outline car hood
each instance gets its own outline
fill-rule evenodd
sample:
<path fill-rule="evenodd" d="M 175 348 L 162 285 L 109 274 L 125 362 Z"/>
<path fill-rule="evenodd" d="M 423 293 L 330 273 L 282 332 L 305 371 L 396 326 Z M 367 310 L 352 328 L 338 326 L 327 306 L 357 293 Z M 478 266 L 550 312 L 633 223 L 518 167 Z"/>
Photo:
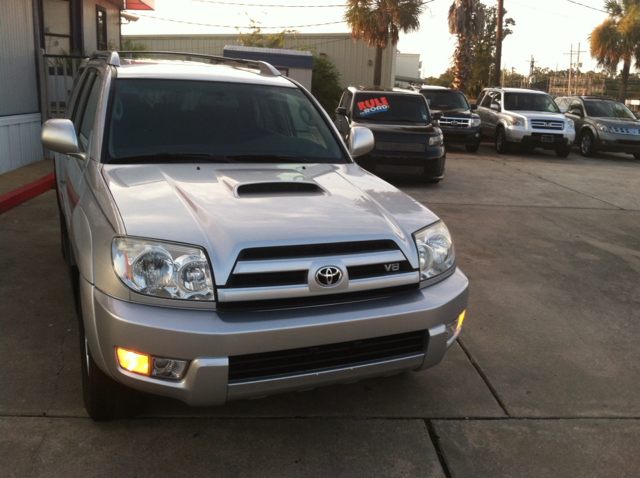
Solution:
<path fill-rule="evenodd" d="M 418 135 L 423 135 L 426 133 L 434 134 L 439 133 L 432 124 L 423 125 L 415 124 L 393 124 L 383 123 L 363 122 L 353 121 L 351 126 L 359 126 L 369 128 L 374 134 L 374 136 L 378 134 L 395 134 Z"/>
<path fill-rule="evenodd" d="M 589 118 L 595 122 L 605 124 L 606 126 L 622 128 L 640 129 L 640 121 L 632 119 L 619 118 L 601 117 L 591 117 Z"/>
<path fill-rule="evenodd" d="M 561 113 L 557 113 L 534 111 L 519 110 L 515 111 L 505 111 L 504 114 L 511 114 L 524 116 L 528 118 L 549 120 L 552 121 L 561 121 L 566 120 L 565 116 Z"/>
<path fill-rule="evenodd" d="M 473 115 L 471 110 L 458 110 L 452 111 L 454 110 L 438 109 L 432 109 L 431 112 L 432 114 L 436 113 L 440 113 L 444 116 L 448 117 L 461 118 L 469 118 Z"/>
<path fill-rule="evenodd" d="M 147 165 L 104 165 L 103 175 L 121 216 L 127 235 L 198 245 L 205 248 L 211 260 L 217 285 L 225 285 L 239 252 L 246 248 L 333 242 L 355 242 L 377 239 L 393 239 L 416 269 L 418 265 L 412 233 L 439 220 L 432 212 L 391 185 L 366 172 L 356 165 L 307 164 L 303 165 L 160 164 Z"/>

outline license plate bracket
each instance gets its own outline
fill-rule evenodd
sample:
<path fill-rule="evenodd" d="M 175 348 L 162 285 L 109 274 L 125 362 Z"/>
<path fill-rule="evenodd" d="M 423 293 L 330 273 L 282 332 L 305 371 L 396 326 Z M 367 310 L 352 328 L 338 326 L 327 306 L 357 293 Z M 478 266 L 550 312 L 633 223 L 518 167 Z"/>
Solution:
<path fill-rule="evenodd" d="M 542 135 L 541 137 L 541 141 L 544 142 L 554 142 L 554 136 L 552 135 Z"/>

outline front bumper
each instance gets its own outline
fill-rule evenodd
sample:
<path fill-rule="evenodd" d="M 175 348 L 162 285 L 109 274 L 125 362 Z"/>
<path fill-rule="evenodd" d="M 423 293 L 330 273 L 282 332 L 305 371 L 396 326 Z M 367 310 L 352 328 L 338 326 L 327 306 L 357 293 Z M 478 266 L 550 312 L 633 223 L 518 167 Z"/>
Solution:
<path fill-rule="evenodd" d="M 355 158 L 356 163 L 364 169 L 374 174 L 382 176 L 405 177 L 412 178 L 421 177 L 431 179 L 442 179 L 444 174 L 446 156 L 444 146 L 427 146 L 426 151 L 421 153 L 378 151 L 374 150 L 365 155 Z"/>
<path fill-rule="evenodd" d="M 632 154 L 636 154 L 640 153 L 640 135 L 632 135 L 612 133 L 598 131 L 598 140 L 597 149 L 604 152 L 616 152 Z"/>
<path fill-rule="evenodd" d="M 429 287 L 381 299 L 317 307 L 257 312 L 219 313 L 215 311 L 161 308 L 123 301 L 106 295 L 82 279 L 84 315 L 89 346 L 98 366 L 119 382 L 139 390 L 178 399 L 191 405 L 220 405 L 229 400 L 256 397 L 336 383 L 350 382 L 366 378 L 428 368 L 439 363 L 454 339 L 447 340 L 446 325 L 455 320 L 468 306 L 468 280 L 461 271 L 455 270 L 452 275 Z M 418 351 L 408 354 L 297 373 L 249 379 L 229 381 L 230 357 L 320 346 L 390 336 L 424 330 L 424 343 Z M 116 346 L 152 355 L 191 361 L 186 374 L 181 381 L 162 380 L 128 372 L 117 365 L 115 350 Z"/>
<path fill-rule="evenodd" d="M 481 125 L 476 127 L 466 128 L 455 128 L 439 126 L 443 133 L 445 143 L 462 144 L 478 144 L 481 140 Z"/>
<path fill-rule="evenodd" d="M 527 128 L 519 126 L 509 126 L 505 129 L 507 141 L 514 143 L 518 143 L 526 146 L 551 150 L 556 149 L 568 148 L 575 141 L 575 130 L 564 131 L 552 130 L 528 130 Z"/>

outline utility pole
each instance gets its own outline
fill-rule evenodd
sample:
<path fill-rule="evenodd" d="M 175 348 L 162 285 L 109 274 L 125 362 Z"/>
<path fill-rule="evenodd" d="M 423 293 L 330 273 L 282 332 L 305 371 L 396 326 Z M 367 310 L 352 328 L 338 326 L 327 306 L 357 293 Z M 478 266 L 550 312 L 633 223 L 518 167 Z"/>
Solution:
<path fill-rule="evenodd" d="M 570 56 L 569 76 L 568 81 L 568 91 L 567 95 L 570 96 L 572 95 L 571 84 L 572 80 L 573 58 L 573 45 L 571 45 L 571 49 L 569 53 L 563 53 L 565 54 L 569 54 Z M 579 65 L 580 44 L 578 44 L 578 51 L 576 52 L 578 56 L 578 63 Z"/>
<path fill-rule="evenodd" d="M 503 35 L 502 31 L 503 15 L 503 0 L 498 0 L 497 20 L 496 37 L 496 47 L 495 58 L 494 77 L 493 84 L 497 86 L 500 82 L 501 62 L 502 39 Z"/>

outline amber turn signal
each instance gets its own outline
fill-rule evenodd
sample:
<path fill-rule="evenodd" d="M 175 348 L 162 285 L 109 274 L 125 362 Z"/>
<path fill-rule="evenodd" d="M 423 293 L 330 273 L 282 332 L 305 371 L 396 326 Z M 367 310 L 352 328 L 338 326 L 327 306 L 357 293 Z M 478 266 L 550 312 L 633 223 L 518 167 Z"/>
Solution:
<path fill-rule="evenodd" d="M 121 367 L 129 371 L 149 376 L 149 372 L 150 356 L 118 347 L 116 348 L 117 354 L 118 362 Z"/>

